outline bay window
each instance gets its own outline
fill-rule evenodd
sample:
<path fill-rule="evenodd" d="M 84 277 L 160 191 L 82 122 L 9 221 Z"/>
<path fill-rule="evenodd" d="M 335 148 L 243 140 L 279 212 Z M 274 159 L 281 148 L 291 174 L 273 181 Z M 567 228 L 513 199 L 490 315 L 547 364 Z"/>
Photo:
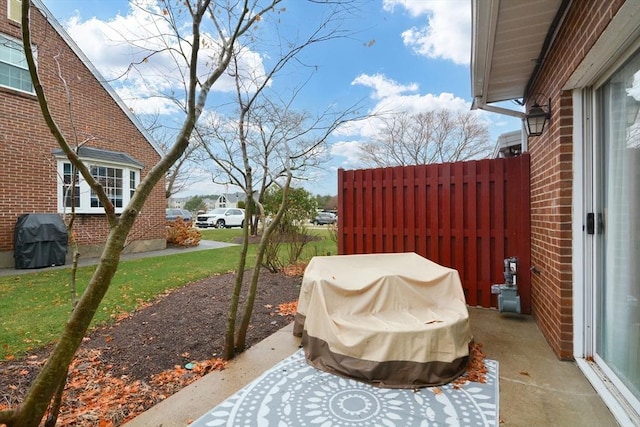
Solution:
<path fill-rule="evenodd" d="M 121 213 L 133 195 L 140 180 L 141 164 L 127 154 L 88 148 L 82 148 L 78 153 L 88 167 L 93 177 L 102 187 L 115 209 L 115 213 Z M 104 214 L 104 208 L 98 197 L 97 193 L 91 188 L 68 159 L 64 156 L 61 150 L 56 150 L 53 155 L 57 158 L 58 178 L 58 212 L 63 213 L 70 213 L 73 206 L 76 213 L 84 214 Z"/>

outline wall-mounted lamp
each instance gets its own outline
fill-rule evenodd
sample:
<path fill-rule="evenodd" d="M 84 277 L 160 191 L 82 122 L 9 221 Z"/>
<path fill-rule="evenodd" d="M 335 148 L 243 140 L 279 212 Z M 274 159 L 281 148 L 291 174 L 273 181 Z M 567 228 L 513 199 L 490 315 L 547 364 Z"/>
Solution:
<path fill-rule="evenodd" d="M 529 136 L 540 136 L 543 132 L 546 123 L 550 118 L 551 114 L 550 103 L 550 98 L 546 108 L 540 105 L 536 100 L 526 115 L 527 132 Z"/>

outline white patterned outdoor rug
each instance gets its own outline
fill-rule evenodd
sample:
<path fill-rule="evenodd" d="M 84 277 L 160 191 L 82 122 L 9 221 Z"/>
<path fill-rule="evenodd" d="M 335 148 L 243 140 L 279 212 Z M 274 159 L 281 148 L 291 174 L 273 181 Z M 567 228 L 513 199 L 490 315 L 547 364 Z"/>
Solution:
<path fill-rule="evenodd" d="M 468 382 L 456 389 L 450 384 L 435 388 L 409 389 L 391 389 L 374 387 L 364 383 L 320 371 L 308 365 L 302 349 L 275 366 L 194 422 L 191 426 L 297 427 L 316 426 L 322 427 L 383 426 L 389 427 L 428 426 L 498 426 L 498 362 L 485 359 L 487 370 L 486 383 Z"/>

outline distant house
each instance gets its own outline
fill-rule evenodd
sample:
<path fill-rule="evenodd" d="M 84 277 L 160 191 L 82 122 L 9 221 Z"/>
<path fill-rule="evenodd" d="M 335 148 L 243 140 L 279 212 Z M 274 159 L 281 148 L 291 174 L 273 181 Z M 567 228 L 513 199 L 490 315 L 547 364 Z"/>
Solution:
<path fill-rule="evenodd" d="M 532 126 L 521 149 L 530 155 L 531 249 L 531 299 L 532 313 L 553 351 L 562 359 L 573 359 L 591 382 L 621 425 L 640 425 L 640 176 L 640 0 L 538 0 L 472 0 L 472 89 L 475 107 L 526 119 L 541 118 L 545 128 L 536 132 Z M 525 105 L 524 112 L 505 108 L 505 101 L 516 100 Z"/>
<path fill-rule="evenodd" d="M 239 203 L 244 203 L 246 199 L 245 194 L 237 192 L 235 193 L 223 193 L 215 202 L 215 208 L 237 208 Z"/>
<path fill-rule="evenodd" d="M 167 200 L 167 208 L 172 208 L 183 209 L 186 202 L 190 201 L 190 197 L 172 197 Z"/>
<path fill-rule="evenodd" d="M 98 255 L 108 235 L 109 228 L 99 202 L 81 177 L 76 185 L 76 198 L 66 197 L 74 172 L 44 122 L 28 72 L 21 41 L 20 0 L 0 0 L 0 133 L 2 140 L 0 147 L 0 267 L 13 267 L 13 232 L 17 218 L 24 213 L 68 213 L 74 203 L 77 216 L 74 228 L 82 257 Z M 161 157 L 160 150 L 138 121 L 67 34 L 40 0 L 32 0 L 31 21 L 32 42 L 35 49 L 38 69 L 55 120 L 68 140 L 83 142 L 79 154 L 102 183 L 113 202 L 117 213 L 126 205 L 141 179 Z M 166 247 L 164 224 L 164 181 L 161 181 L 151 194 L 134 227 L 125 251 L 143 251 Z"/>

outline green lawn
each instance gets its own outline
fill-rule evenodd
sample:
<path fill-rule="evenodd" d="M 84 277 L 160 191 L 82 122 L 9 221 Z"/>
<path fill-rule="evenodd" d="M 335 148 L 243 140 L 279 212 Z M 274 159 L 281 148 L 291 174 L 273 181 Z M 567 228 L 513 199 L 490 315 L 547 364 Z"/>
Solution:
<path fill-rule="evenodd" d="M 238 228 L 230 228 L 228 229 L 201 229 L 202 237 L 203 240 L 213 240 L 223 242 L 233 242 L 235 238 L 242 236 L 242 229 Z"/>
<path fill-rule="evenodd" d="M 47 270 L 40 270 L 20 275 L 0 277 L 0 361 L 10 356 L 19 356 L 32 349 L 48 344 L 58 337 L 70 312 L 70 269 Z M 93 326 L 110 322 L 121 313 L 131 312 L 141 303 L 152 300 L 167 291 L 211 275 L 229 272 L 235 270 L 241 246 L 233 246 L 224 248 L 191 252 L 168 256 L 145 258 L 121 262 L 113 282 L 93 320 Z M 307 260 L 316 255 L 336 254 L 336 243 L 329 238 L 326 230 L 312 230 L 324 239 L 312 242 L 304 249 L 303 258 Z M 223 241 L 231 241 L 242 233 L 240 229 L 224 229 L 220 230 L 204 230 L 203 239 Z M 95 267 L 90 266 L 79 268 L 77 283 L 82 291 Z M 255 261 L 256 245 L 250 245 L 249 268 Z"/>

